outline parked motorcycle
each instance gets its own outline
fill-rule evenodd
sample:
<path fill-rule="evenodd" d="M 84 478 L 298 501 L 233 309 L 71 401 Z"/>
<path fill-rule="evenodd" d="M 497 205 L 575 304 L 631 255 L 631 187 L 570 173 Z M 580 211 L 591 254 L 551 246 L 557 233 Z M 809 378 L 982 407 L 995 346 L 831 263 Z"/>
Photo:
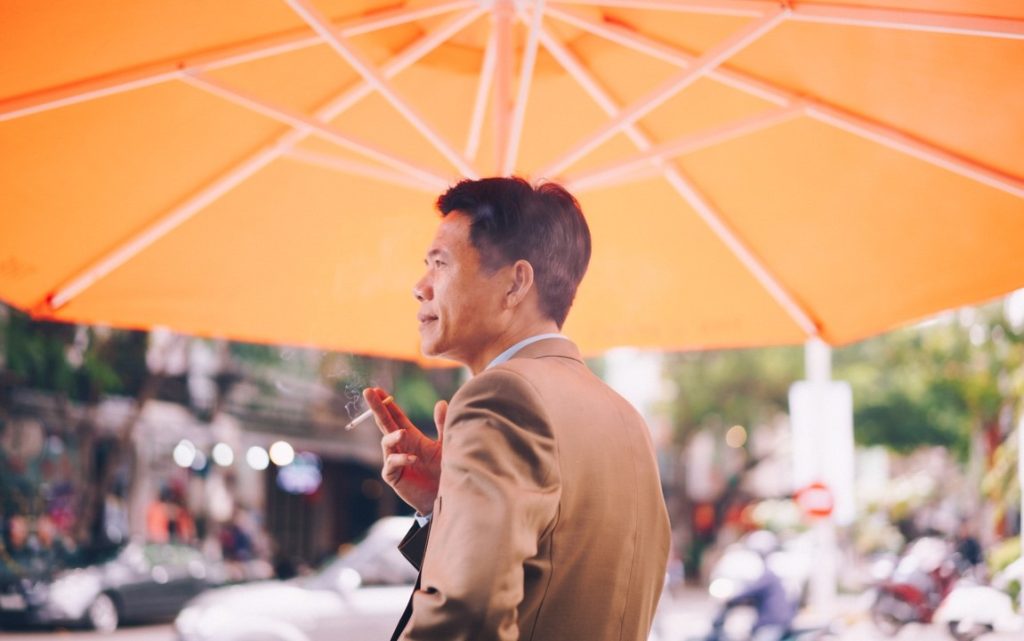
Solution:
<path fill-rule="evenodd" d="M 1024 575 L 1024 559 L 1019 559 L 994 577 L 990 586 L 971 579 L 964 579 L 957 582 L 937 610 L 933 618 L 934 622 L 945 627 L 951 636 L 958 641 L 972 641 L 985 634 L 992 632 L 1019 632 L 1024 630 L 1024 619 L 1015 613 L 1011 597 L 1004 591 L 1012 581 L 1020 582 Z"/>
<path fill-rule="evenodd" d="M 931 537 L 923 537 L 913 542 L 899 559 L 891 575 L 880 582 L 876 587 L 876 595 L 870 609 L 871 618 L 876 627 L 883 633 L 891 636 L 896 634 L 908 623 L 930 623 L 940 605 L 952 589 L 960 575 L 960 565 L 950 544 L 942 539 Z"/>

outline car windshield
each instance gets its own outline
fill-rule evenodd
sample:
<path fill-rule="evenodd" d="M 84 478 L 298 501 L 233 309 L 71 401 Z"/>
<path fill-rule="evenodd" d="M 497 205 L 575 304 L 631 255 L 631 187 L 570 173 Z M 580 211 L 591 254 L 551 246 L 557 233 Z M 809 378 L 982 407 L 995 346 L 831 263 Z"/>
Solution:
<path fill-rule="evenodd" d="M 352 585 L 352 571 L 358 574 L 360 585 L 399 585 L 412 584 L 416 578 L 417 571 L 402 555 L 397 548 L 400 538 L 389 532 L 372 531 L 367 537 L 346 553 L 324 565 L 320 571 L 306 580 L 304 584 L 313 589 L 337 589 L 345 584 Z"/>

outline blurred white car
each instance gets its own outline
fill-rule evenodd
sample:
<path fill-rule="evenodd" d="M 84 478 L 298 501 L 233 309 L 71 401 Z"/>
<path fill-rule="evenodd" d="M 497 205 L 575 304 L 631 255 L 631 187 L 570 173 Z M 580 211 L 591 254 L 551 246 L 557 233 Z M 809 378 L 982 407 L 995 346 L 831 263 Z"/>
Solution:
<path fill-rule="evenodd" d="M 400 617 L 409 598 L 416 578 L 416 570 L 398 551 L 397 546 L 412 524 L 412 517 L 386 517 L 373 525 L 365 538 L 347 553 L 326 564 L 314 575 L 283 581 L 265 581 L 210 590 L 190 601 L 175 620 L 175 628 L 180 641 L 315 641 L 319 640 L 374 641 L 389 637 Z"/>

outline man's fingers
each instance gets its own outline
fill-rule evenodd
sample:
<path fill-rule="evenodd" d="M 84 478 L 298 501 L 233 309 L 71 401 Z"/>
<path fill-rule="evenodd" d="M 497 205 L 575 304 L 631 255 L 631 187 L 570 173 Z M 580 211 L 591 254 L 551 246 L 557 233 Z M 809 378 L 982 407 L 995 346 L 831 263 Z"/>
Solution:
<path fill-rule="evenodd" d="M 434 411 L 434 419 L 437 432 L 437 440 L 440 444 L 443 438 L 443 431 L 448 407 L 448 403 L 444 400 L 440 400 L 435 404 Z"/>
<path fill-rule="evenodd" d="M 389 407 L 394 405 L 393 401 L 386 404 L 383 402 L 387 395 L 385 391 L 378 388 L 367 388 L 363 390 L 363 397 L 369 407 L 373 412 L 379 429 L 385 434 L 393 432 L 400 429 L 389 410 Z"/>
<path fill-rule="evenodd" d="M 410 421 L 401 408 L 395 402 L 391 402 L 385 405 L 385 406 L 394 424 L 400 429 L 416 429 L 414 424 Z"/>
<path fill-rule="evenodd" d="M 405 453 L 393 453 L 386 456 L 382 472 L 382 477 L 387 481 L 394 483 L 399 481 L 405 468 L 415 463 L 417 459 L 416 455 Z"/>
<path fill-rule="evenodd" d="M 402 442 L 406 434 L 406 431 L 401 429 L 387 434 L 381 439 L 382 449 L 385 456 L 391 453 L 395 453 Z"/>

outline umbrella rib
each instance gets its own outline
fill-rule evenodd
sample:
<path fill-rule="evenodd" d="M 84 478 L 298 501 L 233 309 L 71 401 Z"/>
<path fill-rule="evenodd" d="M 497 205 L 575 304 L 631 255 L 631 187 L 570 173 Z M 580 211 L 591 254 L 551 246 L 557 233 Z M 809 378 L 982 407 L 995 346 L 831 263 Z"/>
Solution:
<path fill-rule="evenodd" d="M 428 182 L 440 186 L 445 185 L 447 181 L 441 176 L 428 169 L 342 132 L 322 121 L 304 114 L 295 112 L 243 92 L 226 84 L 195 72 L 188 72 L 183 79 L 188 84 L 290 126 L 295 129 L 308 131 L 340 146 L 375 160 L 400 171 L 407 171 Z"/>
<path fill-rule="evenodd" d="M 199 54 L 186 61 L 181 60 L 163 61 L 59 86 L 4 100 L 0 104 L 0 122 L 18 118 L 134 90 L 180 78 L 183 71 L 191 69 L 207 71 L 231 66 L 322 44 L 321 37 L 303 32 L 272 36 Z M 473 0 L 460 0 L 439 5 L 412 10 L 404 9 L 358 19 L 332 28 L 347 37 L 477 5 Z"/>
<path fill-rule="evenodd" d="M 530 29 L 523 57 L 516 101 L 512 117 L 511 126 L 508 142 L 502 168 L 502 175 L 509 175 L 513 172 L 518 155 L 525 118 L 525 113 L 533 78 L 538 49 L 538 35 L 542 25 L 544 6 L 544 0 L 536 0 L 533 7 L 533 15 L 528 21 L 521 10 L 519 14 L 524 23 L 529 25 Z"/>
<path fill-rule="evenodd" d="M 71 278 L 68 283 L 47 298 L 45 305 L 52 310 L 59 309 L 99 280 L 125 263 L 243 182 L 275 159 L 309 131 L 323 136 L 331 141 L 426 180 L 433 190 L 444 187 L 447 183 L 444 179 L 394 156 L 353 140 L 318 121 L 303 115 L 290 114 L 190 72 L 185 76 L 190 84 L 258 111 L 294 127 L 292 131 L 250 157 L 192 198 L 80 273 Z"/>
<path fill-rule="evenodd" d="M 791 19 L 795 21 L 881 28 L 995 38 L 1024 39 L 1024 20 L 1011 18 L 976 16 L 946 13 L 882 8 L 809 4 L 800 2 L 793 7 Z"/>
<path fill-rule="evenodd" d="M 778 0 L 553 0 L 559 4 L 615 7 L 629 9 L 656 10 L 677 12 L 750 17 L 757 17 L 776 9 L 783 3 Z"/>
<path fill-rule="evenodd" d="M 230 191 L 278 157 L 276 149 L 268 146 L 250 157 L 213 184 L 204 189 L 184 204 L 159 220 L 82 271 L 71 277 L 67 283 L 48 296 L 40 307 L 53 311 L 59 309 L 99 280 L 125 263 L 226 193 Z"/>
<path fill-rule="evenodd" d="M 347 43 L 345 39 L 334 32 L 324 16 L 320 12 L 309 0 L 284 0 L 287 4 L 321 36 L 326 43 L 340 55 L 368 82 L 454 166 L 465 176 L 475 178 L 479 175 L 468 161 L 456 150 L 415 110 L 411 104 L 394 89 L 380 71 Z"/>
<path fill-rule="evenodd" d="M 788 19 L 802 22 L 835 24 L 997 38 L 1024 39 L 1024 21 L 1019 18 L 980 16 L 940 12 L 865 6 L 808 3 L 796 0 L 783 1 L 791 10 Z M 742 16 L 757 16 L 778 7 L 781 0 L 723 0 L 718 2 L 703 0 L 555 0 L 558 4 L 600 6 L 632 9 Z"/>
<path fill-rule="evenodd" d="M 275 159 L 288 152 L 312 131 L 303 127 L 296 129 L 290 129 L 238 164 L 145 230 L 109 254 L 102 257 L 85 269 L 67 279 L 66 284 L 47 297 L 39 307 L 57 310 L 98 280 L 118 267 L 244 181 Z M 407 47 L 384 66 L 384 74 L 394 75 L 434 49 L 483 13 L 483 9 L 478 7 L 452 19 Z M 317 121 L 328 121 L 336 117 L 372 91 L 368 83 L 363 82 L 331 100 L 313 115 Z M 405 172 L 407 183 L 411 181 L 422 183 L 421 189 L 434 192 L 445 187 L 447 182 L 439 177 L 427 176 L 427 182 Z"/>
<path fill-rule="evenodd" d="M 463 14 L 456 16 L 438 28 L 426 34 L 421 38 L 407 47 L 383 65 L 381 71 L 385 77 L 391 78 L 425 56 L 484 13 L 485 9 L 478 7 Z M 375 88 L 364 78 L 360 83 L 340 97 L 326 113 L 316 118 L 325 121 L 332 120 L 363 98 L 371 94 Z"/>
<path fill-rule="evenodd" d="M 798 99 L 806 103 L 808 116 L 841 128 L 850 133 L 878 142 L 965 177 L 976 180 L 1018 197 L 1024 196 L 1024 180 L 945 150 L 936 145 L 919 140 L 892 126 L 873 121 L 863 116 L 853 114 L 818 98 L 804 96 L 738 71 L 719 67 L 708 72 L 706 76 L 718 82 L 780 105 L 790 104 Z M 574 26 L 621 45 L 684 68 L 694 63 L 696 56 L 619 27 L 595 21 L 572 12 L 550 7 L 547 13 Z"/>
<path fill-rule="evenodd" d="M 637 32 L 606 22 L 599 22 L 575 12 L 549 6 L 548 15 L 554 17 L 580 29 L 620 45 L 682 68 L 688 68 L 698 56 L 644 36 Z M 706 75 L 721 83 L 738 88 L 746 92 L 778 105 L 787 105 L 793 100 L 790 94 L 756 79 L 720 67 L 709 70 Z"/>
<path fill-rule="evenodd" d="M 671 98 L 745 47 L 754 42 L 781 22 L 789 11 L 784 7 L 750 22 L 732 35 L 707 51 L 681 72 L 664 83 L 630 106 L 620 111 L 619 115 L 538 172 L 541 176 L 554 176 L 598 146 Z"/>
<path fill-rule="evenodd" d="M 472 114 L 464 155 L 468 159 L 473 159 L 478 154 L 488 98 L 494 78 L 497 60 L 497 31 L 492 28 L 486 45 L 476 92 Z"/>
<path fill-rule="evenodd" d="M 496 70 L 494 86 L 494 96 L 492 106 L 494 126 L 495 152 L 495 172 L 500 173 L 506 155 L 510 129 L 510 114 L 509 110 L 510 90 L 512 79 L 513 39 L 513 0 L 494 0 L 492 28 L 496 38 Z"/>
<path fill-rule="evenodd" d="M 762 286 L 808 337 L 819 335 L 818 325 L 774 275 L 770 273 L 763 263 L 724 221 L 721 216 L 703 197 L 687 178 L 655 153 L 650 153 L 657 149 L 643 131 L 634 122 L 626 125 L 625 132 L 645 157 L 638 162 L 653 162 L 669 183 L 688 203 L 717 237 Z M 541 29 L 540 38 L 545 47 L 608 115 L 614 118 L 621 108 L 612 97 L 569 51 L 546 30 Z M 789 117 L 797 116 L 803 105 L 796 104 L 780 111 L 789 112 Z"/>
<path fill-rule="evenodd" d="M 807 116 L 865 139 L 870 140 L 961 176 L 1005 192 L 1019 198 L 1024 198 L 1024 179 L 984 165 L 925 142 L 895 128 L 872 121 L 821 101 L 808 100 Z"/>
<path fill-rule="evenodd" d="M 396 26 L 446 13 L 478 6 L 480 4 L 475 0 L 456 0 L 450 2 L 413 8 L 405 8 L 386 11 L 359 19 L 347 24 L 338 31 L 342 36 L 349 37 Z"/>
<path fill-rule="evenodd" d="M 650 148 L 629 158 L 565 177 L 566 184 L 571 185 L 572 191 L 583 191 L 603 186 L 605 182 L 611 180 L 620 185 L 623 175 L 628 175 L 648 162 L 658 160 L 667 160 L 684 155 L 777 125 L 805 114 L 807 107 L 800 102 L 792 105 L 775 108 L 704 131 L 696 132 Z"/>
<path fill-rule="evenodd" d="M 356 175 L 392 184 L 433 194 L 437 192 L 437 186 L 414 178 L 404 173 L 391 170 L 378 166 L 343 157 L 338 155 L 293 148 L 283 153 L 282 157 L 291 159 L 342 173 Z"/>

